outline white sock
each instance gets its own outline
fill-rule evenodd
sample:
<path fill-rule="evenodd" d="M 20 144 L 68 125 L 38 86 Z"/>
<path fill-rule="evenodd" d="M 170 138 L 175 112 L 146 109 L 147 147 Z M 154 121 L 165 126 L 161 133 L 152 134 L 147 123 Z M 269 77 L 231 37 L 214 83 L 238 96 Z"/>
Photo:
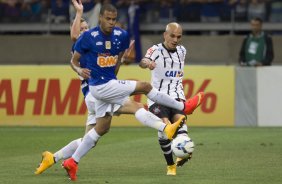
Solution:
<path fill-rule="evenodd" d="M 187 132 L 186 133 L 188 132 L 188 128 L 187 124 L 184 123 L 183 126 L 177 131 L 180 133 L 185 132 L 183 133 Z"/>
<path fill-rule="evenodd" d="M 167 124 L 164 124 L 162 120 L 150 112 L 145 110 L 144 108 L 140 108 L 140 109 L 136 111 L 135 115 L 136 119 L 146 126 L 156 129 L 160 131 L 163 131 L 166 125 Z"/>
<path fill-rule="evenodd" d="M 180 102 L 172 98 L 168 95 L 164 93 L 158 91 L 154 88 L 152 88 L 152 89 L 147 95 L 148 98 L 153 101 L 159 104 L 169 107 L 179 110 L 183 110 L 184 109 L 184 105 L 183 102 Z"/>
<path fill-rule="evenodd" d="M 178 130 L 177 135 L 177 136 L 180 135 L 184 136 L 188 136 L 188 126 L 186 124 L 182 124 L 184 125 Z"/>
<path fill-rule="evenodd" d="M 168 139 L 165 133 L 163 132 L 158 131 L 158 140 L 168 140 Z"/>
<path fill-rule="evenodd" d="M 62 159 L 66 159 L 71 157 L 80 144 L 81 142 L 81 138 L 74 140 L 69 143 L 69 144 L 62 148 L 54 154 L 55 160 L 55 162 L 57 162 Z"/>
<path fill-rule="evenodd" d="M 95 129 L 96 128 L 92 128 L 83 138 L 83 139 L 81 143 L 76 150 L 72 156 L 73 159 L 77 162 L 79 162 L 82 157 L 94 147 L 101 136 L 97 134 L 97 133 Z"/>

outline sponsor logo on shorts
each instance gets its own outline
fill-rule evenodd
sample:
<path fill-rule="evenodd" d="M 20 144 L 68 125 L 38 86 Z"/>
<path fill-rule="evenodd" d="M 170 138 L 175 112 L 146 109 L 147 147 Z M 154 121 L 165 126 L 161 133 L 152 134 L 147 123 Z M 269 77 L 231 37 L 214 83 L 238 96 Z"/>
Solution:
<path fill-rule="evenodd" d="M 152 113 L 156 115 L 159 114 L 161 111 L 159 107 L 154 107 L 152 111 L 154 112 Z"/>

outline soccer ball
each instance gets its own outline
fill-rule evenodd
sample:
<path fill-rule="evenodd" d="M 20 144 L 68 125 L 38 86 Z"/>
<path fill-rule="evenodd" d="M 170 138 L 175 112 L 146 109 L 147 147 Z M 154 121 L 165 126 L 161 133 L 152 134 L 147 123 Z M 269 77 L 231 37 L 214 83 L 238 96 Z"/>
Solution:
<path fill-rule="evenodd" d="M 185 135 L 179 135 L 174 139 L 173 139 L 171 147 L 173 152 L 176 157 L 183 158 L 188 158 L 190 155 L 194 150 L 194 143 L 191 138 Z"/>

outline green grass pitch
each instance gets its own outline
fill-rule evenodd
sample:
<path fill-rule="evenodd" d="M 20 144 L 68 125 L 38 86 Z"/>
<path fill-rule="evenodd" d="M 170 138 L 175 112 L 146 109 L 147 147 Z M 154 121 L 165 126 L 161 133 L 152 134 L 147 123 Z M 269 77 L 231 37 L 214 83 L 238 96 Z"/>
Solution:
<path fill-rule="evenodd" d="M 189 136 L 194 140 L 196 145 L 192 161 L 185 166 L 177 169 L 177 176 L 166 176 L 166 165 L 157 141 L 157 131 L 147 128 L 133 128 L 113 127 L 110 132 L 100 140 L 97 147 L 89 152 L 81 161 L 79 165 L 78 179 L 77 183 L 114 184 L 277 184 L 282 182 L 282 128 L 209 128 L 191 127 Z M 70 183 L 65 172 L 58 163 L 39 176 L 34 175 L 34 171 L 41 159 L 41 152 L 47 150 L 54 152 L 75 138 L 81 137 L 84 132 L 84 128 L 24 127 L 0 127 L 0 184 L 55 184 Z"/>

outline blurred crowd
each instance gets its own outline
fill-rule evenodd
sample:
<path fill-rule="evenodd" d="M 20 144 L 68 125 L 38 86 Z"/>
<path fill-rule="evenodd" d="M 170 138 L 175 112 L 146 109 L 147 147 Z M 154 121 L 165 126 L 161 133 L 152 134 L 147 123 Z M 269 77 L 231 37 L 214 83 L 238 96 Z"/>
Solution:
<path fill-rule="evenodd" d="M 82 0 L 84 7 L 85 17 L 91 19 L 97 19 L 99 8 L 103 3 L 112 3 L 117 6 L 119 13 L 119 22 L 126 24 L 129 13 L 133 7 L 139 9 L 140 23 L 148 23 L 176 21 L 181 22 L 225 22 L 233 19 L 238 22 L 245 22 L 250 20 L 254 17 L 258 17 L 267 22 L 282 22 L 282 0 Z M 6 23 L 31 22 L 42 22 L 67 23 L 73 19 L 75 13 L 70 0 L 0 0 L 0 22 Z"/>

